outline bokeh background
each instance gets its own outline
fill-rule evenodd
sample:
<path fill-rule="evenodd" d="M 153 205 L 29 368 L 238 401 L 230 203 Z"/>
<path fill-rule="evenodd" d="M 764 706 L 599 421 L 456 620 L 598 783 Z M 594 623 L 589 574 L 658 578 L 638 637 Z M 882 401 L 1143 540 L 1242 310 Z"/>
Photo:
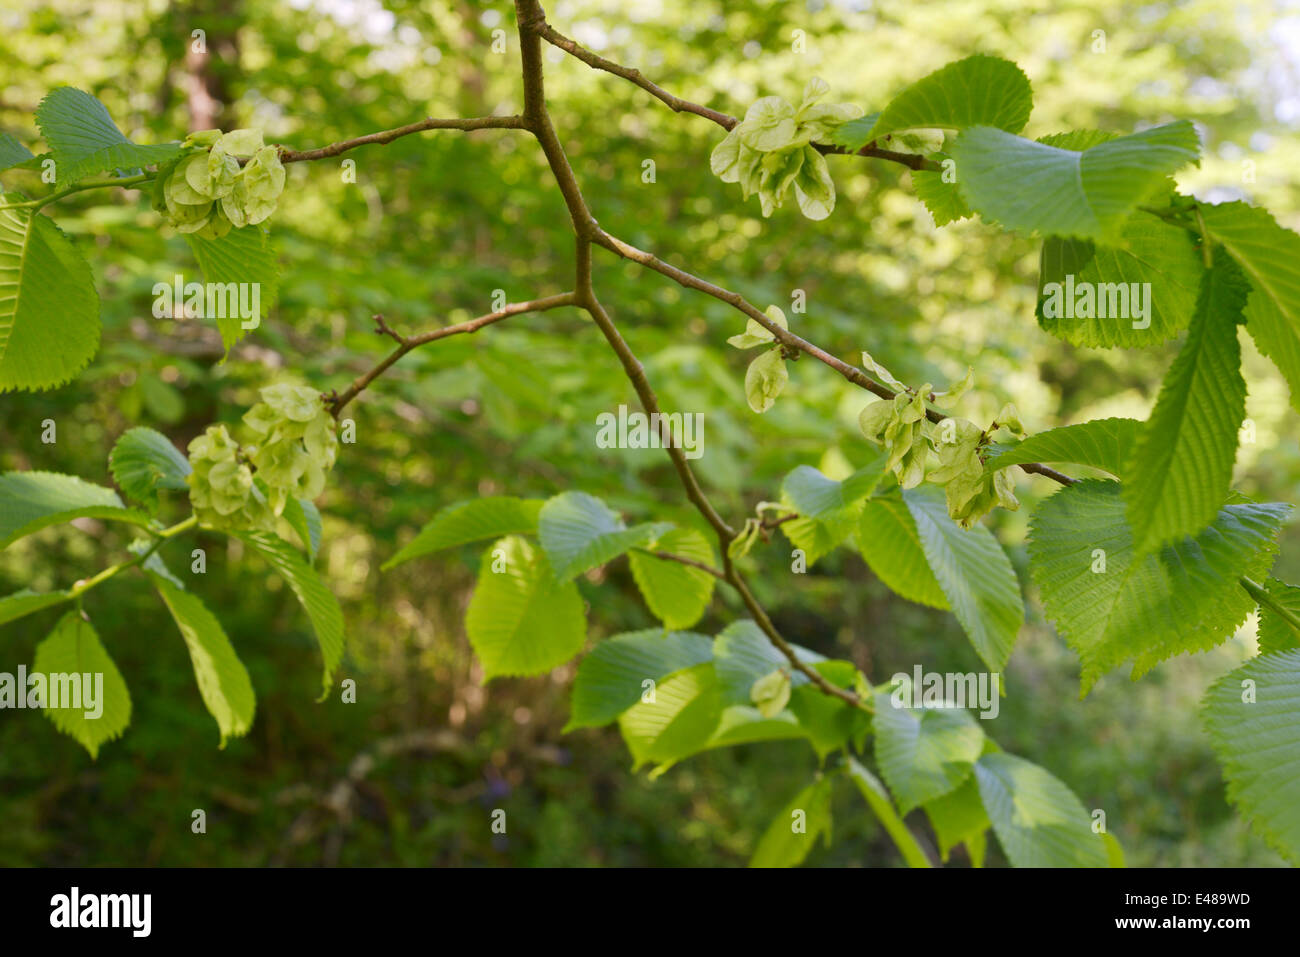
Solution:
<path fill-rule="evenodd" d="M 326 530 L 320 566 L 345 607 L 357 703 L 316 702 L 320 661 L 306 620 L 284 583 L 222 536 L 199 536 L 210 563 L 197 591 L 219 615 L 253 677 L 259 703 L 252 733 L 220 750 L 173 622 L 139 575 L 89 593 L 85 605 L 133 692 L 133 726 L 94 760 L 35 712 L 0 712 L 0 865 L 732 865 L 744 862 L 769 819 L 816 767 L 813 753 L 797 741 L 749 746 L 697 756 L 655 781 L 635 773 L 614 728 L 561 734 L 574 669 L 483 686 L 461 625 L 480 549 L 471 546 L 380 573 L 377 567 L 442 506 L 482 493 L 545 496 L 574 487 L 601 496 L 632 519 L 693 520 L 663 453 L 596 449 L 595 416 L 636 399 L 597 332 L 577 310 L 555 310 L 412 353 L 349 409 L 358 426 L 321 501 Z M 344 386 L 390 345 L 372 332 L 372 313 L 409 332 L 489 312 L 494 289 L 516 301 L 569 288 L 573 255 L 565 211 L 534 141 L 522 133 L 429 133 L 354 152 L 356 183 L 345 183 L 340 159 L 294 165 L 273 228 L 282 248 L 282 294 L 272 317 L 225 361 L 211 323 L 153 319 L 150 287 L 196 268 L 187 248 L 133 192 L 70 198 L 52 209 L 89 258 L 102 294 L 102 350 L 77 382 L 48 394 L 0 396 L 0 467 L 64 471 L 107 484 L 107 454 L 118 434 L 137 423 L 163 430 L 181 447 L 212 421 L 236 422 L 261 386 L 290 371 L 325 389 Z M 633 86 L 548 50 L 547 89 L 556 125 L 597 219 L 609 232 L 766 305 L 808 293 L 794 329 L 850 361 L 865 347 L 905 381 L 948 383 L 974 364 L 978 383 L 964 414 L 987 419 L 1010 399 L 1031 431 L 1108 415 L 1145 416 L 1177 344 L 1127 352 L 1077 349 L 1042 334 L 1033 318 L 1037 244 L 968 221 L 936 231 L 900 166 L 832 156 L 840 203 L 826 223 L 805 221 L 792 203 L 767 220 L 707 170 L 720 130 L 702 118 L 675 114 Z M 1029 137 L 1085 126 L 1124 132 L 1186 116 L 1199 123 L 1206 159 L 1179 182 L 1206 200 L 1249 199 L 1300 228 L 1300 7 L 1268 0 L 831 2 L 560 0 L 546 10 L 556 29 L 686 97 L 738 115 L 760 94 L 796 98 L 811 75 L 828 79 L 834 98 L 877 110 L 906 83 L 973 51 L 1004 55 L 1023 66 L 1036 92 Z M 433 116 L 517 113 L 522 103 L 511 5 L 425 0 L 7 0 L 0 16 L 0 129 L 37 148 L 32 111 L 49 88 L 70 83 L 100 96 L 128 136 L 157 143 L 198 128 L 262 126 L 269 141 L 303 149 Z M 1044 765 L 1106 817 L 1134 865 L 1277 865 L 1282 862 L 1234 816 L 1194 708 L 1206 686 L 1254 650 L 1253 622 L 1216 651 L 1165 663 L 1135 684 L 1117 672 L 1079 701 L 1077 660 L 1042 617 L 1031 591 L 1028 621 L 1009 665 L 1001 716 L 987 729 L 1004 747 Z M 762 418 L 747 410 L 742 387 L 745 356 L 723 344 L 744 322 L 729 308 L 596 250 L 596 286 L 658 388 L 664 409 L 706 413 L 701 478 L 723 513 L 739 520 L 799 463 L 837 471 L 871 456 L 854 423 L 865 396 L 810 359 L 793 365 L 787 394 Z M 877 682 L 900 670 L 970 671 L 981 666 L 953 618 L 892 597 L 857 556 L 843 549 L 795 577 L 781 536 L 756 552 L 755 587 L 786 636 L 824 653 L 853 659 Z M 1255 441 L 1238 455 L 1238 486 L 1261 499 L 1299 500 L 1300 446 L 1282 381 L 1243 336 Z M 121 558 L 128 532 L 88 522 L 46 530 L 0 552 L 0 589 L 62 586 Z M 848 786 L 835 794 L 835 846 L 812 853 L 813 865 L 897 866 L 898 855 Z M 579 583 L 589 604 L 590 640 L 653 624 L 622 560 Z M 0 629 L 0 670 L 15 671 L 61 613 L 51 610 Z M 992 518 L 1023 579 L 1026 514 L 1052 484 L 1020 475 L 1021 511 Z M 742 610 L 721 594 L 697 630 L 715 634 Z M 1300 577 L 1300 533 L 1287 532 L 1277 574 Z M 489 813 L 507 809 L 508 834 L 491 835 Z M 176 566 L 188 565 L 189 540 L 165 548 Z M 58 421 L 58 443 L 41 444 L 43 419 Z M 194 808 L 207 811 L 207 834 L 190 833 Z M 201 28 L 209 55 L 187 52 Z"/>

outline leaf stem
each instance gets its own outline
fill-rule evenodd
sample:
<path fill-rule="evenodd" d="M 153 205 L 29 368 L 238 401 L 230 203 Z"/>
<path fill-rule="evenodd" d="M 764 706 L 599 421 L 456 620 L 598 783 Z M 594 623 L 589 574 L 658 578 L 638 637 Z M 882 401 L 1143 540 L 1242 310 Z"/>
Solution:
<path fill-rule="evenodd" d="M 1296 632 L 1300 635 L 1300 616 L 1277 601 L 1275 597 L 1261 585 L 1248 577 L 1242 576 L 1239 581 L 1242 586 L 1260 606 L 1266 608 L 1287 622 Z"/>
<path fill-rule="evenodd" d="M 0 208 L 31 208 L 34 212 L 68 195 L 93 189 L 114 187 L 129 188 L 153 180 L 156 174 L 152 173 L 143 173 L 136 176 L 90 180 L 86 180 L 64 189 L 36 199 L 0 206 Z"/>
<path fill-rule="evenodd" d="M 79 581 L 69 590 L 70 598 L 78 598 L 83 594 L 115 576 L 121 572 L 144 563 L 153 555 L 164 542 L 197 526 L 197 516 L 192 516 L 174 525 L 155 533 L 157 537 L 153 544 L 146 550 L 131 560 L 120 562 L 106 568 L 91 578 Z"/>

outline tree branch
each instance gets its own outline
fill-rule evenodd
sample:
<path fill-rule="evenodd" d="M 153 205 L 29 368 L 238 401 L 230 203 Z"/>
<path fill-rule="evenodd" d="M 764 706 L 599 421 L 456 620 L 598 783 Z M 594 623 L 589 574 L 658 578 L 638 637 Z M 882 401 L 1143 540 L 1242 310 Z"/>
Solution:
<path fill-rule="evenodd" d="M 729 131 L 740 122 L 733 116 L 680 98 L 668 92 L 642 75 L 639 70 L 622 66 L 587 50 L 573 40 L 562 35 L 542 19 L 534 28 L 534 32 L 548 42 L 592 67 L 623 78 L 645 90 L 676 112 L 689 112 L 708 119 Z"/>
<path fill-rule="evenodd" d="M 384 324 L 381 316 L 375 318 L 381 325 L 376 331 L 394 336 L 399 341 L 399 346 L 367 372 L 357 377 L 344 392 L 324 395 L 326 403 L 335 419 L 346 405 L 403 356 L 419 346 L 458 334 L 467 334 L 511 316 L 532 312 L 539 312 L 577 303 L 574 293 L 567 293 L 506 305 L 500 310 L 457 324 L 406 337 L 399 336 Z"/>
<path fill-rule="evenodd" d="M 688 112 L 710 120 L 725 130 L 730 131 L 739 123 L 738 119 L 728 114 L 673 95 L 644 76 L 638 69 L 626 67 L 593 53 L 551 27 L 540 13 L 539 18 L 528 24 L 531 31 L 553 45 L 592 67 L 623 78 L 648 92 L 676 112 Z M 838 145 L 812 144 L 823 155 L 852 155 L 882 159 L 901 164 L 913 170 L 942 170 L 941 164 L 918 154 L 904 153 L 876 147 L 873 142 L 853 152 Z"/>
<path fill-rule="evenodd" d="M 384 145 L 405 136 L 430 130 L 448 130 L 471 131 L 483 129 L 524 129 L 524 119 L 519 116 L 473 118 L 429 118 L 394 129 L 373 133 L 334 143 L 320 148 L 300 151 L 279 147 L 279 155 L 282 163 L 318 160 L 335 156 L 360 146 L 372 144 Z"/>
<path fill-rule="evenodd" d="M 538 0 L 515 0 L 521 46 L 526 123 L 537 139 L 560 188 L 574 228 L 576 242 L 575 295 L 578 304 L 587 310 L 619 359 L 646 413 L 652 416 L 660 412 L 657 399 L 642 366 L 593 291 L 590 246 L 602 232 L 595 223 L 554 129 L 545 105 L 543 71 L 540 50 L 540 32 L 545 26 L 545 16 Z M 663 442 L 690 501 L 717 533 L 725 568 L 722 578 L 739 593 L 757 624 L 789 662 L 823 692 L 868 710 L 870 706 L 851 692 L 837 687 L 799 658 L 790 644 L 781 636 L 730 560 L 726 548 L 736 534 L 709 503 L 682 450 L 670 441 Z M 667 428 L 666 421 L 660 414 L 661 429 Z"/>

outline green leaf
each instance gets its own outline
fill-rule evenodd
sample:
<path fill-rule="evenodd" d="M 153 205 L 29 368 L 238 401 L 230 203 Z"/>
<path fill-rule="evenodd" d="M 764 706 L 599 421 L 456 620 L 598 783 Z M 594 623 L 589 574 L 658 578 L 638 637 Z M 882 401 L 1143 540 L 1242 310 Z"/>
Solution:
<path fill-rule="evenodd" d="M 712 641 L 706 636 L 688 632 L 649 629 L 614 636 L 599 643 L 581 662 L 573 685 L 570 720 L 564 728 L 564 732 L 583 727 L 599 727 L 614 721 L 620 714 L 640 701 L 653 685 L 669 674 L 713 659 Z"/>
<path fill-rule="evenodd" d="M 1016 64 L 1000 58 L 984 55 L 974 55 L 950 64 L 912 84 L 896 96 L 881 113 L 841 125 L 833 139 L 854 152 L 872 141 L 897 131 L 912 129 L 963 129 L 974 126 L 994 127 L 1018 134 L 1028 120 L 1032 106 L 1032 90 L 1028 79 Z"/>
<path fill-rule="evenodd" d="M 789 376 L 780 348 L 763 352 L 748 365 L 744 383 L 747 402 L 754 412 L 763 413 L 769 410 L 788 382 Z"/>
<path fill-rule="evenodd" d="M 983 661 L 994 671 L 1002 671 L 1024 619 L 1024 608 L 1015 571 L 1000 545 L 988 529 L 980 526 L 965 531 L 949 518 L 943 492 L 929 485 L 903 491 L 903 498 L 915 522 L 919 539 L 929 565 L 951 608 Z"/>
<path fill-rule="evenodd" d="M 927 868 L 932 866 L 930 861 L 911 832 L 898 814 L 884 785 L 864 766 L 851 756 L 847 761 L 848 773 L 873 812 L 902 854 L 909 868 Z"/>
<path fill-rule="evenodd" d="M 78 741 L 95 759 L 102 744 L 120 737 L 130 723 L 131 701 L 124 679 L 101 642 L 93 626 L 76 611 L 70 611 L 61 618 L 49 635 L 37 647 L 31 672 L 46 675 L 46 697 L 44 712 L 58 730 Z M 70 706 L 53 707 L 56 687 L 60 688 L 61 704 Z M 61 696 L 70 693 L 70 680 L 76 683 L 77 693 L 69 699 Z M 88 696 L 95 696 L 94 707 L 88 701 Z"/>
<path fill-rule="evenodd" d="M 165 435 L 146 427 L 136 427 L 122 434 L 110 452 L 109 467 L 114 479 L 127 497 L 144 505 L 150 513 L 156 512 L 159 502 L 158 489 L 188 491 L 186 477 L 192 470 L 189 461 Z"/>
<path fill-rule="evenodd" d="M 831 843 L 831 795 L 832 777 L 822 776 L 798 792 L 782 810 L 774 817 L 757 844 L 748 866 L 757 868 L 794 867 L 802 863 L 814 846 L 819 836 L 824 836 L 826 847 Z"/>
<path fill-rule="evenodd" d="M 1115 245 L 1098 245 L 1086 240 L 1046 237 L 1041 250 L 1037 314 L 1040 326 L 1048 333 L 1080 347 L 1146 347 L 1168 341 L 1188 326 L 1195 309 L 1203 266 L 1190 234 L 1185 230 L 1138 211 L 1125 224 Z M 1146 302 L 1147 316 L 1139 315 L 1138 302 Z"/>
<path fill-rule="evenodd" d="M 1227 249 L 1251 280 L 1252 290 L 1245 311 L 1247 326 L 1261 352 L 1273 361 L 1289 385 L 1293 407 L 1300 411 L 1300 234 L 1280 227 L 1267 211 L 1237 202 L 1215 206 L 1199 206 L 1207 232 Z"/>
<path fill-rule="evenodd" d="M 251 727 L 255 709 L 255 697 L 249 676 L 219 622 L 198 597 L 180 588 L 162 575 L 150 572 L 149 576 L 174 619 L 187 645 L 200 693 L 207 708 L 217 722 L 220 732 L 220 745 L 224 748 L 227 738 L 243 736 Z"/>
<path fill-rule="evenodd" d="M 321 701 L 328 694 L 333 676 L 341 663 L 345 642 L 343 614 L 338 600 L 322 580 L 314 568 L 304 560 L 300 552 L 274 534 L 262 532 L 238 534 L 239 538 L 253 547 L 286 580 L 308 616 L 324 659 Z"/>
<path fill-rule="evenodd" d="M 876 694 L 873 723 L 876 761 L 890 789 L 897 798 L 900 810 L 904 814 L 955 789 L 970 776 L 973 764 L 980 756 L 984 743 L 984 734 L 972 717 L 962 708 L 913 708 L 896 706 L 890 692 Z"/>
<path fill-rule="evenodd" d="M 0 133 L 0 171 L 6 170 L 32 159 L 33 155 L 24 145 L 20 143 L 11 135 L 7 133 Z"/>
<path fill-rule="evenodd" d="M 858 528 L 858 543 L 861 554 L 874 574 L 893 591 L 910 601 L 944 610 L 950 609 L 949 603 L 927 560 L 912 513 L 900 495 L 893 494 L 870 499 L 864 505 Z"/>
<path fill-rule="evenodd" d="M 828 754 L 845 746 L 869 729 L 870 717 L 866 712 L 844 701 L 826 694 L 809 681 L 792 690 L 788 710 L 794 714 L 820 760 L 824 760 Z M 859 672 L 852 662 L 840 660 L 828 660 L 812 664 L 813 668 L 835 686 L 848 689 L 856 688 Z"/>
<path fill-rule="evenodd" d="M 778 668 L 791 668 L 790 663 L 755 623 L 749 620 L 741 620 L 732 623 L 715 638 L 713 653 L 718 683 L 724 705 L 751 705 L 750 692 L 754 682 Z M 825 660 L 823 656 L 800 646 L 792 646 L 798 658 L 809 665 Z M 808 677 L 800 672 L 792 671 L 792 687 L 797 688 L 809 682 Z"/>
<path fill-rule="evenodd" d="M 53 90 L 42 100 L 36 111 L 36 121 L 56 161 L 56 174 L 59 185 L 69 185 L 89 174 L 117 170 L 128 171 L 169 160 L 180 153 L 180 145 L 175 143 L 144 146 L 133 143 L 118 130 L 104 105 L 90 94 L 71 87 L 60 87 Z"/>
<path fill-rule="evenodd" d="M 258 226 L 247 226 L 231 230 L 220 238 L 210 239 L 194 234 L 185 235 L 207 284 L 221 284 L 226 308 L 220 310 L 221 302 L 214 297 L 214 311 L 224 312 L 225 316 L 205 316 L 215 319 L 227 351 L 267 317 L 277 297 L 279 278 L 278 251 L 270 235 Z M 245 320 L 231 303 L 247 302 L 251 307 L 253 287 L 257 293 L 257 313 Z M 249 284 L 247 293 L 237 294 L 231 284 Z"/>
<path fill-rule="evenodd" d="M 925 803 L 924 809 L 935 832 L 942 860 L 947 862 L 951 851 L 956 845 L 965 843 L 973 864 L 978 867 L 982 865 L 982 836 L 992 824 L 982 804 L 977 779 L 971 774 L 959 787 L 938 798 Z"/>
<path fill-rule="evenodd" d="M 421 530 L 415 538 L 380 567 L 387 570 L 403 562 L 435 551 L 482 540 L 495 539 L 508 534 L 533 534 L 537 532 L 538 515 L 544 503 L 540 500 L 529 500 L 504 496 L 490 496 L 451 505 L 441 510 Z"/>
<path fill-rule="evenodd" d="M 1241 357 L 1236 326 L 1249 291 L 1247 282 L 1233 262 L 1221 256 L 1205 277 L 1189 336 L 1166 376 L 1154 409 L 1130 457 L 1124 488 L 1134 545 L 1139 554 L 1200 531 L 1214 519 L 1230 488 L 1238 441 L 1238 431 L 1245 414 L 1246 387 L 1240 371 Z"/>
<path fill-rule="evenodd" d="M 84 517 L 114 520 L 147 527 L 151 519 L 146 513 L 126 508 L 116 493 L 111 489 L 85 482 L 78 477 L 58 473 L 29 471 L 0 473 L 0 548 L 6 547 L 14 541 L 48 526 Z"/>
<path fill-rule="evenodd" d="M 796 716 L 787 710 L 769 718 L 763 717 L 755 707 L 743 705 L 730 705 L 722 709 L 720 718 L 710 737 L 700 750 L 706 750 L 754 742 L 806 738 L 806 730 Z"/>
<path fill-rule="evenodd" d="M 794 547 L 802 551 L 807 565 L 811 565 L 846 541 L 856 528 L 854 519 L 828 520 L 824 521 L 800 516 L 782 522 L 779 527 L 782 533 Z"/>
<path fill-rule="evenodd" d="M 712 662 L 702 662 L 670 674 L 656 684 L 649 701 L 639 700 L 619 717 L 619 726 L 625 742 L 634 759 L 634 768 L 649 762 L 656 762 L 655 774 L 660 774 L 673 764 L 704 749 L 718 726 L 722 707 L 717 677 Z"/>
<path fill-rule="evenodd" d="M 988 126 L 977 126 L 963 131 L 950 150 L 957 163 L 958 184 L 964 201 L 984 218 L 1010 230 L 1115 242 L 1130 211 L 1167 183 L 1166 176 L 1198 159 L 1199 147 L 1195 129 L 1189 121 L 1180 121 L 1098 143 L 1081 151 L 1028 140 Z"/>
<path fill-rule="evenodd" d="M 538 518 L 538 536 L 559 581 L 568 581 L 589 570 L 608 562 L 634 547 L 644 545 L 673 528 L 669 523 L 644 523 L 628 530 L 619 516 L 598 499 L 583 492 L 569 491 L 553 497 L 542 506 Z"/>
<path fill-rule="evenodd" d="M 283 516 L 299 537 L 310 563 L 314 561 L 320 545 L 323 530 L 320 512 L 312 500 L 291 497 L 287 499 Z"/>
<path fill-rule="evenodd" d="M 1274 849 L 1295 864 L 1300 864 L 1300 779 L 1295 770 L 1300 764 L 1300 650 L 1290 650 L 1257 657 L 1210 686 L 1202 706 L 1202 717 L 1214 749 L 1223 765 L 1229 799 Z"/>
<path fill-rule="evenodd" d="M 832 523 L 853 517 L 859 502 L 874 491 L 885 475 L 885 457 L 881 456 L 873 465 L 858 471 L 842 481 L 832 480 L 815 468 L 805 465 L 798 466 L 787 475 L 782 486 L 783 492 L 795 510 L 805 517 Z"/>
<path fill-rule="evenodd" d="M 912 170 L 910 175 L 915 192 L 930 212 L 937 227 L 972 216 L 973 212 L 964 202 L 954 179 L 950 182 L 945 182 L 942 170 Z M 941 162 L 950 158 L 942 154 L 935 154 L 935 159 Z"/>
<path fill-rule="evenodd" d="M 649 609 L 669 629 L 684 629 L 695 625 L 703 615 L 712 597 L 716 580 L 714 576 L 700 569 L 669 560 L 660 559 L 638 551 L 632 551 L 629 556 L 632 575 Z M 651 551 L 672 553 L 711 566 L 715 563 L 713 550 L 705 536 L 696 529 L 678 528 L 665 533 L 646 547 Z"/>
<path fill-rule="evenodd" d="M 1135 555 L 1119 482 L 1084 480 L 1058 491 L 1040 505 L 1031 520 L 1029 550 L 1031 575 L 1039 587 L 1045 616 L 1054 621 L 1062 637 L 1079 655 L 1082 663 L 1081 694 L 1085 694 L 1098 677 L 1129 659 L 1136 659 L 1135 678 L 1171 655 L 1206 650 L 1229 638 L 1255 605 L 1236 581 L 1241 575 L 1262 579 L 1273 561 L 1276 535 L 1290 508 L 1285 505 L 1230 504 L 1220 509 L 1213 524 L 1198 535 L 1139 558 Z"/>
<path fill-rule="evenodd" d="M 1069 788 L 1043 768 L 1021 758 L 1002 752 L 992 752 L 981 756 L 974 766 L 981 799 L 1002 849 L 1014 867 L 1108 867 L 1107 849 L 1100 836 L 1092 832 L 1086 811 Z"/>
<path fill-rule="evenodd" d="M 573 581 L 557 582 L 545 553 L 521 537 L 511 535 L 500 540 L 483 556 L 476 588 L 468 608 L 466 626 L 470 642 L 483 665 L 485 681 L 498 676 L 521 676 L 541 674 L 567 661 L 581 649 L 586 633 L 583 601 Z"/>
<path fill-rule="evenodd" d="M 90 268 L 72 243 L 49 218 L 23 208 L 0 208 L 0 392 L 45 390 L 66 383 L 86 366 L 97 350 L 100 337 L 99 302 Z"/>
<path fill-rule="evenodd" d="M 71 599 L 71 593 L 65 590 L 41 593 L 35 592 L 28 589 L 23 589 L 0 598 L 0 625 Z"/>
<path fill-rule="evenodd" d="M 1090 466 L 1124 479 L 1125 467 L 1138 440 L 1142 423 L 1138 420 L 1123 418 L 1106 418 L 1054 429 L 1034 435 L 995 456 L 990 456 L 986 462 L 986 472 L 992 472 L 1012 465 L 1032 463 L 1066 463 Z"/>
<path fill-rule="evenodd" d="M 1300 629 L 1268 606 L 1261 604 L 1259 608 L 1258 641 L 1260 655 L 1300 647 Z M 1276 602 L 1300 619 L 1300 587 L 1271 578 L 1266 584 L 1266 589 Z"/>

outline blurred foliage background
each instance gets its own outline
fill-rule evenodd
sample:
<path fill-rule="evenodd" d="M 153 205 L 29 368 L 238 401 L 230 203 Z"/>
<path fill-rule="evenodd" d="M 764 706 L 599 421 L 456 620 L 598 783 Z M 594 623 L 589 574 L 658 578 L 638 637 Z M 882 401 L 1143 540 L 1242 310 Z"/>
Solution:
<path fill-rule="evenodd" d="M 479 550 L 471 547 L 379 573 L 378 566 L 440 507 L 482 493 L 545 496 L 574 487 L 600 495 L 630 518 L 694 521 L 662 452 L 595 448 L 595 416 L 636 399 L 602 339 L 577 310 L 558 310 L 434 344 L 406 358 L 347 410 L 358 426 L 324 497 L 323 570 L 345 606 L 357 703 L 315 702 L 319 658 L 305 618 L 281 579 L 221 537 L 201 535 L 209 570 L 195 588 L 218 614 L 251 672 L 259 700 L 253 731 L 221 751 L 173 622 L 139 575 L 88 594 L 86 608 L 126 677 L 135 704 L 131 729 L 95 760 L 32 711 L 0 713 L 0 864 L 730 865 L 744 862 L 767 821 L 815 770 L 814 754 L 798 741 L 749 746 L 698 756 L 655 781 L 635 774 L 614 728 L 562 735 L 573 665 L 539 679 L 481 682 L 461 626 Z M 126 427 L 150 424 L 182 446 L 212 421 L 236 422 L 261 387 L 289 371 L 324 389 L 343 386 L 389 348 L 369 319 L 377 311 L 400 331 L 418 331 L 489 311 L 494 289 L 516 301 L 569 288 L 573 253 L 565 211 L 534 140 L 521 132 L 429 133 L 355 151 L 355 184 L 337 159 L 294 165 L 273 227 L 282 248 L 282 294 L 271 318 L 224 362 L 212 324 L 151 318 L 152 284 L 198 273 L 187 248 L 134 192 L 74 197 L 50 209 L 87 254 L 102 293 L 103 347 L 83 377 L 54 393 L 0 396 L 0 468 L 61 470 L 107 484 L 107 450 Z M 768 220 L 707 171 L 720 130 L 701 118 L 673 113 L 635 87 L 548 49 L 547 94 L 559 133 L 599 222 L 618 237 L 790 315 L 793 329 L 852 362 L 865 347 L 907 382 L 958 380 L 972 363 L 979 385 L 963 413 L 985 421 L 1011 399 L 1031 431 L 1108 415 L 1145 416 L 1177 344 L 1131 352 L 1076 349 L 1042 334 L 1032 318 L 1037 245 L 969 221 L 936 231 L 900 166 L 832 156 L 840 202 L 828 222 L 810 223 L 791 204 Z M 906 83 L 973 51 L 1015 59 L 1035 85 L 1029 137 L 1085 126 L 1124 132 L 1186 116 L 1199 123 L 1206 159 L 1180 181 L 1206 200 L 1246 198 L 1300 228 L 1300 8 L 1271 0 L 1166 2 L 1005 0 L 730 2 L 720 0 L 558 0 L 546 11 L 555 28 L 683 96 L 738 115 L 760 94 L 796 98 L 810 75 L 828 79 L 834 99 L 877 110 Z M 48 89 L 68 83 L 96 94 L 131 138 L 158 143 L 204 127 L 263 126 L 268 140 L 303 149 L 433 116 L 517 113 L 522 103 L 511 5 L 445 0 L 8 0 L 0 17 L 0 128 L 38 148 L 31 112 Z M 1208 683 L 1253 651 L 1253 623 L 1215 652 L 1166 663 L 1136 684 L 1117 672 L 1079 701 L 1077 662 L 1031 602 L 992 735 L 1005 747 L 1044 765 L 1106 816 L 1134 865 L 1273 865 L 1281 862 L 1233 815 L 1194 707 Z M 596 250 L 596 285 L 670 410 L 705 412 L 702 479 L 720 510 L 737 522 L 795 466 L 862 464 L 871 454 L 854 425 L 865 396 L 810 359 L 792 365 L 788 392 L 765 417 L 749 413 L 742 390 L 745 357 L 723 343 L 745 324 L 730 308 Z M 893 598 L 857 556 L 842 550 L 795 577 L 780 535 L 756 556 L 758 593 L 791 640 L 856 662 L 877 682 L 900 670 L 972 671 L 981 667 L 953 617 Z M 1243 336 L 1255 439 L 1238 457 L 1239 484 L 1249 495 L 1297 502 L 1300 450 L 1282 381 Z M 44 531 L 0 553 L 2 590 L 63 586 L 121 557 L 127 532 L 87 521 Z M 813 852 L 813 864 L 897 866 L 897 853 L 847 786 L 836 794 L 835 847 Z M 592 640 L 652 624 L 622 560 L 583 581 Z M 0 631 L 0 670 L 15 671 L 62 612 L 49 610 Z M 1026 515 L 1052 484 L 1020 475 L 1021 512 L 995 514 L 995 528 L 1022 572 Z M 730 595 L 720 595 L 698 629 L 712 634 L 742 613 Z M 1300 577 L 1300 535 L 1290 531 L 1276 573 Z M 490 811 L 507 809 L 508 835 L 491 835 Z M 193 809 L 206 809 L 207 834 L 190 832 Z M 40 442 L 44 419 L 57 421 L 57 444 Z M 795 289 L 807 292 L 806 315 L 788 309 Z M 193 543 L 164 549 L 183 568 Z M 192 30 L 203 30 L 208 54 L 191 53 Z M 492 52 L 493 30 L 505 30 L 505 53 Z"/>

